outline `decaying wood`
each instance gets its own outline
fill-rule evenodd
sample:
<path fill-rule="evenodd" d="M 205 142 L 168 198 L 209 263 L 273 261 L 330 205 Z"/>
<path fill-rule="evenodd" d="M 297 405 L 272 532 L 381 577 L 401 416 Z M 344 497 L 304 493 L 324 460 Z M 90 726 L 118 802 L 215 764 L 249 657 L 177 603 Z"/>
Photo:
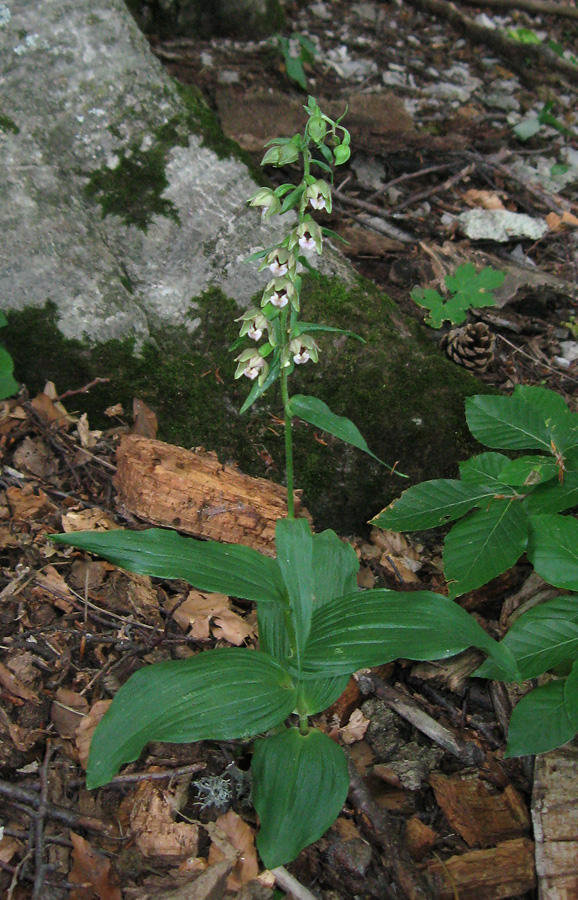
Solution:
<path fill-rule="evenodd" d="M 539 882 L 539 900 L 574 900 L 578 895 L 578 748 L 571 744 L 539 756 L 536 760 L 532 804 L 532 814 L 536 844 L 536 866 Z"/>
<path fill-rule="evenodd" d="M 461 900 L 503 900 L 523 894 L 536 886 L 536 875 L 534 865 L 534 843 L 525 837 L 519 839 L 504 842 L 493 848 L 482 850 L 470 851 L 462 855 L 427 863 L 427 869 L 430 874 L 437 875 L 440 881 L 439 900 L 453 900 L 457 897 Z"/>
<path fill-rule="evenodd" d="M 274 556 L 274 536 L 276 520 L 287 515 L 287 497 L 285 488 L 261 478 L 253 478 L 242 473 L 234 466 L 220 464 L 215 453 L 199 450 L 193 451 L 136 435 L 124 435 L 117 452 L 117 471 L 114 481 L 120 504 L 131 513 L 148 522 L 177 529 L 187 534 L 225 542 L 244 544 Z M 302 515 L 308 515 L 297 499 L 296 510 Z"/>
<path fill-rule="evenodd" d="M 434 772 L 430 777 L 430 783 L 433 787 L 436 799 L 452 828 L 460 834 L 469 847 L 487 847 L 506 840 L 524 836 L 530 829 L 530 820 L 527 808 L 522 798 L 512 785 L 508 785 L 502 793 L 491 792 L 477 774 L 473 777 L 464 777 L 458 776 L 448 777 Z"/>

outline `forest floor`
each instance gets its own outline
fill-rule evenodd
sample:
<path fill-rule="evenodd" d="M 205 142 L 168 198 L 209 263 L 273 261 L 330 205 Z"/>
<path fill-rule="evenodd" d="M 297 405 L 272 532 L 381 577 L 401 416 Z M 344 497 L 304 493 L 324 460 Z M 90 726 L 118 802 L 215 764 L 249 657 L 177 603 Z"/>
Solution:
<path fill-rule="evenodd" d="M 155 437 L 154 415 L 142 403 L 133 424 L 120 408 L 110 408 L 111 430 L 98 433 L 72 414 L 81 385 L 48 386 L 32 400 L 25 393 L 0 405 L 0 444 L 3 468 L 0 501 L 1 600 L 0 609 L 0 805 L 0 894 L 12 900 L 205 900 L 283 897 L 288 889 L 283 876 L 260 871 L 254 845 L 255 814 L 247 797 L 249 743 L 150 744 L 146 753 L 104 789 L 88 793 L 83 777 L 90 735 L 115 691 L 140 664 L 182 657 L 212 646 L 256 645 L 254 608 L 224 597 L 218 610 L 184 584 L 134 575 L 46 541 L 47 533 L 140 524 L 116 504 L 114 480 L 118 440 L 128 432 Z M 405 312 L 423 321 L 424 313 L 409 297 L 415 285 L 444 291 L 444 277 L 466 262 L 507 272 L 495 306 L 483 309 L 469 323 L 483 322 L 494 339 L 479 346 L 471 330 L 450 339 L 454 362 L 484 369 L 481 380 L 509 394 L 516 384 L 543 385 L 561 393 L 573 411 L 578 409 L 578 62 L 569 52 L 578 46 L 578 6 L 551 3 L 552 13 L 532 11 L 532 0 L 474 5 L 431 0 L 384 3 L 328 1 L 290 6 L 286 33 L 293 53 L 310 40 L 316 55 L 303 63 L 307 89 L 334 117 L 345 110 L 355 153 L 336 181 L 334 210 L 325 223 L 348 240 L 344 250 L 358 270 L 396 299 Z M 469 651 L 446 664 L 390 664 L 363 681 L 352 680 L 342 699 L 317 719 L 319 726 L 348 747 L 359 776 L 343 813 L 327 834 L 288 867 L 298 881 L 293 896 L 329 900 L 444 897 L 487 899 L 573 896 L 561 864 L 548 874 L 536 867 L 539 807 L 532 759 L 504 759 L 508 717 L 518 695 L 508 687 L 468 679 L 480 657 Z M 305 91 L 289 79 L 278 41 L 199 40 L 151 37 L 152 49 L 174 77 L 201 89 L 226 131 L 259 161 L 267 139 L 303 128 Z M 351 539 L 361 561 L 360 586 L 444 590 L 440 545 L 374 529 L 369 539 Z M 523 564 L 459 600 L 495 637 L 505 633 L 511 613 L 544 588 Z M 540 802 L 548 787 L 540 774 Z"/>

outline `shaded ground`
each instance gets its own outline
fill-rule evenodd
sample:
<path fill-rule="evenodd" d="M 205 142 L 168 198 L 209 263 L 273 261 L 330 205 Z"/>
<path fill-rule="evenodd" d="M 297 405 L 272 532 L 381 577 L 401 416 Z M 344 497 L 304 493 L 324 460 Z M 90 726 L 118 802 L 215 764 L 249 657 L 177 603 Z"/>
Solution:
<path fill-rule="evenodd" d="M 112 478 L 119 435 L 130 428 L 152 437 L 155 425 L 142 405 L 134 425 L 122 410 L 110 409 L 111 431 L 95 434 L 85 420 L 73 422 L 50 389 L 30 402 L 25 395 L 1 405 L 2 493 L 0 497 L 0 549 L 2 554 L 0 754 L 3 837 L 0 843 L 0 890 L 12 899 L 223 898 L 233 866 L 238 880 L 229 882 L 232 898 L 270 897 L 273 880 L 258 873 L 249 826 L 257 825 L 247 792 L 248 744 L 155 745 L 110 788 L 89 794 L 82 785 L 88 738 L 104 703 L 139 665 L 233 642 L 256 644 L 254 609 L 231 600 L 217 616 L 204 613 L 183 583 L 152 581 L 46 543 L 45 532 L 138 524 L 116 509 Z M 347 251 L 362 273 L 377 282 L 414 316 L 423 315 L 408 295 L 413 286 L 436 286 L 463 261 L 490 264 L 510 274 L 498 308 L 482 310 L 479 317 L 496 337 L 495 352 L 482 379 L 507 392 L 517 383 L 542 384 L 561 392 L 575 411 L 578 247 L 576 236 L 578 152 L 576 78 L 515 54 L 507 59 L 423 11 L 423 3 L 386 4 L 327 2 L 291 7 L 288 29 L 311 38 L 319 52 L 313 67 L 304 67 L 312 94 L 340 108 L 350 103 L 348 120 L 356 153 L 338 185 L 330 225 L 351 241 Z M 447 665 L 391 665 L 366 682 L 353 682 L 344 696 L 318 724 L 348 746 L 361 779 L 337 823 L 319 843 L 303 852 L 290 870 L 324 900 L 420 895 L 420 872 L 429 871 L 444 897 L 535 897 L 536 886 L 530 811 L 532 761 L 503 759 L 504 737 L 514 693 L 466 678 L 478 662 L 473 653 Z M 258 157 L 264 139 L 300 128 L 303 92 L 288 82 L 284 62 L 272 43 L 152 39 L 154 51 L 176 77 L 201 87 L 221 117 L 224 129 Z M 411 545 L 403 536 L 375 531 L 370 541 L 353 541 L 362 561 L 361 586 L 444 589 L 436 537 Z M 577 20 L 459 5 L 463 13 L 504 27 L 534 29 L 568 49 L 576 46 Z M 502 607 L 512 608 L 529 571 L 522 565 L 460 601 L 497 635 Z M 549 222 L 540 237 L 467 238 L 462 214 L 485 207 L 528 215 L 534 226 Z M 544 125 L 526 144 L 518 141 L 512 127 L 544 109 L 548 101 L 558 126 Z M 399 716 L 400 701 L 434 718 L 428 737 L 412 715 Z M 73 411 L 76 385 L 58 385 L 66 410 Z"/>

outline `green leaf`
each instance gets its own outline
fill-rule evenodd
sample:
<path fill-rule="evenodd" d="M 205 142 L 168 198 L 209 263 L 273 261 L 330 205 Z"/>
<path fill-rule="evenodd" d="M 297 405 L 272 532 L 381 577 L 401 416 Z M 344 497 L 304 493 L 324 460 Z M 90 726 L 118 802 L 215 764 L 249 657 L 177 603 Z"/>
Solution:
<path fill-rule="evenodd" d="M 493 485 L 495 492 L 503 493 L 505 485 L 499 479 L 500 472 L 509 461 L 508 457 L 502 454 L 491 452 L 486 452 L 459 463 L 460 474 L 462 481 L 471 484 Z"/>
<path fill-rule="evenodd" d="M 286 623 L 290 613 L 288 608 L 281 608 L 278 604 L 260 603 L 257 607 L 257 612 L 259 639 L 259 648 L 283 664 L 291 657 L 291 648 L 288 636 Z"/>
<path fill-rule="evenodd" d="M 310 333 L 321 332 L 341 334 L 354 338 L 365 344 L 366 340 L 354 332 L 329 326 L 314 323 L 302 322 L 298 322 L 295 331 L 296 336 L 305 333 Z"/>
<path fill-rule="evenodd" d="M 430 592 L 398 593 L 394 591 L 377 589 L 339 598 L 315 611 L 312 618 L 310 635 L 306 646 L 302 671 L 303 675 L 324 676 L 348 674 L 364 667 L 380 665 L 399 658 L 426 660 L 448 658 L 471 646 L 476 646 L 494 657 L 505 677 L 517 681 L 518 674 L 514 659 L 509 650 L 493 640 L 470 615 L 456 603 L 441 595 Z"/>
<path fill-rule="evenodd" d="M 578 591 L 578 522 L 575 518 L 556 515 L 539 515 L 530 517 L 530 531 L 527 555 L 537 573 L 554 586 Z"/>
<path fill-rule="evenodd" d="M 553 457 L 537 456 L 528 455 L 508 461 L 500 473 L 500 477 L 505 484 L 523 487 L 531 487 L 540 483 L 544 483 L 558 476 L 558 467 Z"/>
<path fill-rule="evenodd" d="M 173 531 L 161 529 L 150 529 L 136 532 L 118 529 L 110 532 L 78 532 L 50 536 L 51 540 L 98 554 L 116 565 L 133 572 L 168 579 L 183 579 L 198 589 L 223 593 L 248 600 L 287 604 L 284 584 L 276 561 L 250 548 L 239 545 L 221 544 L 214 541 L 202 541 L 180 535 Z"/>
<path fill-rule="evenodd" d="M 117 693 L 110 708 L 96 729 L 91 744 L 87 780 L 88 788 L 95 788 L 111 780 L 122 764 L 136 760 L 149 740 L 181 743 L 207 739 L 228 740 L 250 736 L 273 727 L 289 715 L 295 706 L 296 690 L 284 669 L 270 657 L 262 652 L 240 648 L 226 648 L 205 652 L 188 659 L 161 663 L 143 668 L 136 672 Z"/>
<path fill-rule="evenodd" d="M 566 710 L 564 694 L 564 680 L 546 683 L 532 691 L 521 700 L 513 710 L 509 727 L 508 740 L 505 757 L 513 757 L 543 753 L 563 745 L 574 737 L 575 729 L 570 720 Z"/>
<path fill-rule="evenodd" d="M 309 716 L 315 715 L 326 709 L 339 698 L 346 688 L 350 678 L 349 674 L 319 679 L 297 680 L 298 694 L 296 709 Z"/>
<path fill-rule="evenodd" d="M 528 386 L 518 385 L 514 391 L 514 396 L 523 400 L 532 406 L 543 418 L 555 447 L 563 454 L 567 453 L 570 449 L 578 445 L 578 414 L 570 412 L 568 407 L 562 396 L 552 390 L 537 386 Z"/>
<path fill-rule="evenodd" d="M 489 508 L 477 510 L 465 520 L 454 525 L 445 540 L 443 555 L 445 576 L 449 586 L 449 597 L 455 598 L 482 585 L 513 566 L 526 548 L 528 537 L 528 517 L 519 501 L 493 499 Z"/>
<path fill-rule="evenodd" d="M 306 422 L 325 431 L 362 450 L 388 468 L 392 468 L 380 460 L 376 455 L 372 453 L 358 429 L 348 418 L 334 414 L 324 402 L 314 397 L 302 395 L 295 395 L 290 398 L 289 405 L 290 414 L 297 416 Z M 395 473 L 403 477 L 401 473 Z"/>
<path fill-rule="evenodd" d="M 251 768 L 253 777 L 253 800 L 261 825 L 257 840 L 257 848 L 266 867 L 270 869 L 290 862 L 295 859 L 302 849 L 320 838 L 336 819 L 347 797 L 349 782 L 347 763 L 342 749 L 325 734 L 312 728 L 306 736 L 293 727 L 282 733 L 256 742 Z"/>
<path fill-rule="evenodd" d="M 315 581 L 313 571 L 313 538 L 308 521 L 303 519 L 281 519 L 276 522 L 276 538 L 277 562 L 287 590 L 295 634 L 295 647 L 297 664 L 299 668 L 303 651 L 310 629 Z"/>
<path fill-rule="evenodd" d="M 0 328 L 4 327 L 8 325 L 8 322 L 6 316 L 2 310 L 0 310 Z"/>
<path fill-rule="evenodd" d="M 357 581 L 356 577 L 359 570 L 359 562 L 352 546 L 348 543 L 340 540 L 336 534 L 329 529 L 321 533 L 313 535 L 313 556 L 312 561 L 314 584 L 313 603 L 314 609 L 329 603 L 346 594 L 354 593 L 357 589 Z"/>
<path fill-rule="evenodd" d="M 466 399 L 466 417 L 469 428 L 475 438 L 485 445 L 496 448 L 516 450 L 525 449 L 536 449 L 551 452 L 550 442 L 551 438 L 549 429 L 539 411 L 519 397 L 499 397 L 484 395 L 478 395 Z"/>
<path fill-rule="evenodd" d="M 548 514 L 560 512 L 578 506 L 578 473 L 572 472 L 565 472 L 563 484 L 553 480 L 536 487 L 524 502 L 527 513 L 532 516 L 542 514 Z"/>
<path fill-rule="evenodd" d="M 515 657 L 521 678 L 525 680 L 535 677 L 568 661 L 578 658 L 578 595 L 569 595 L 557 597 L 542 603 L 521 615 L 508 631 L 501 643 L 509 649 Z M 498 678 L 497 667 L 488 658 L 475 673 L 475 677 Z"/>
<path fill-rule="evenodd" d="M 565 680 L 564 687 L 564 698 L 566 710 L 569 719 L 575 732 L 578 731 L 578 659 L 574 664 L 570 673 Z"/>
<path fill-rule="evenodd" d="M 13 374 L 14 364 L 11 356 L 5 348 L 0 345 L 0 401 L 20 392 L 20 384 L 14 379 Z"/>
<path fill-rule="evenodd" d="M 436 527 L 457 519 L 482 503 L 489 504 L 493 496 L 494 488 L 483 484 L 470 484 L 448 478 L 423 482 L 409 488 L 399 498 L 372 520 L 372 524 L 382 528 L 390 528 L 400 531 L 410 531 Z"/>
<path fill-rule="evenodd" d="M 495 301 L 490 292 L 501 286 L 505 278 L 505 273 L 494 269 L 490 266 L 483 268 L 478 274 L 472 263 L 467 263 L 457 268 L 453 276 L 448 275 L 445 279 L 446 286 L 455 294 L 461 294 L 465 295 L 467 306 L 482 307 L 494 305 Z"/>
<path fill-rule="evenodd" d="M 424 289 L 417 287 L 411 291 L 411 298 L 419 305 L 430 310 L 430 314 L 425 320 L 427 324 L 434 328 L 440 328 L 444 320 L 448 320 L 458 324 L 452 317 L 453 312 L 444 301 L 440 295 L 436 290 L 428 288 Z M 462 322 L 465 318 L 465 313 L 462 320 Z"/>

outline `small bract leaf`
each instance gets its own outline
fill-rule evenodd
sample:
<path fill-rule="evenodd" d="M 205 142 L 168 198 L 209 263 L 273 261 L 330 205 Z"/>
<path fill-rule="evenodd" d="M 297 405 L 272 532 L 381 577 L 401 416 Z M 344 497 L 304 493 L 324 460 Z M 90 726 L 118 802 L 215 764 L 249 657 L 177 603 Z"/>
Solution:
<path fill-rule="evenodd" d="M 256 742 L 251 768 L 253 776 L 253 800 L 261 825 L 257 840 L 257 848 L 266 867 L 271 868 L 291 862 L 304 847 L 319 839 L 336 819 L 344 804 L 349 788 L 349 777 L 346 759 L 340 747 L 322 732 L 312 729 L 304 736 L 297 729 L 292 728 L 282 733 Z"/>

